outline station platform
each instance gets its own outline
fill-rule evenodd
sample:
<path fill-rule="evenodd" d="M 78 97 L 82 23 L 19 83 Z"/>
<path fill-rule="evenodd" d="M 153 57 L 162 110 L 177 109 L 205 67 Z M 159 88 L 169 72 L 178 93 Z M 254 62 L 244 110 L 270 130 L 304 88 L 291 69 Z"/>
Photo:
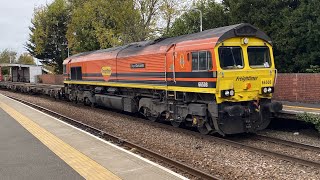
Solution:
<path fill-rule="evenodd" d="M 276 117 L 281 118 L 291 119 L 295 120 L 299 120 L 296 115 L 302 113 L 309 113 L 313 114 L 320 115 L 320 104 L 313 104 L 305 103 L 293 102 L 281 101 L 281 102 L 283 105 L 283 110 L 279 113 L 278 113 Z"/>
<path fill-rule="evenodd" d="M 0 94 L 0 161 L 1 167 L 0 169 L 1 179 L 102 179 L 141 179 L 164 180 L 188 179 L 168 169 L 108 142 L 100 139 L 86 132 L 76 128 L 57 119 L 16 101 L 10 99 Z"/>

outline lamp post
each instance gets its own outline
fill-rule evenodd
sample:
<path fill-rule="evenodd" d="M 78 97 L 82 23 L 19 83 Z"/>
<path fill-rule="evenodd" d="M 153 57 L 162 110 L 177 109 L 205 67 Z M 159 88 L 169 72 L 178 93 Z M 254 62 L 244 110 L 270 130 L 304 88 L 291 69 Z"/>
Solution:
<path fill-rule="evenodd" d="M 68 46 L 68 44 L 69 43 L 65 42 L 60 45 L 65 46 L 66 46 L 67 50 L 67 54 L 69 58 L 70 55 L 70 50 Z"/>
<path fill-rule="evenodd" d="M 10 77 L 12 82 L 13 82 L 12 73 L 12 67 L 9 67 L 9 77 Z M 9 53 L 9 62 L 11 65 L 12 61 L 11 56 Z"/>
<path fill-rule="evenodd" d="M 200 16 L 200 32 L 204 31 L 203 30 L 203 22 L 202 11 L 196 8 L 192 8 L 194 9 L 190 9 L 190 11 L 195 11 L 199 12 Z"/>

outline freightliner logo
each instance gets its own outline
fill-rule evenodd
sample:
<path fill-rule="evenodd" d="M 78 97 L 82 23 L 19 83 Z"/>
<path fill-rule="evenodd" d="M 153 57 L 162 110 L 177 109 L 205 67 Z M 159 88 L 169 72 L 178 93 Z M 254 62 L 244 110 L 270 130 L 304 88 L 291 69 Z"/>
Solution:
<path fill-rule="evenodd" d="M 240 81 L 244 82 L 245 81 L 254 81 L 258 79 L 258 77 L 256 76 L 238 76 L 236 79 L 236 81 Z"/>

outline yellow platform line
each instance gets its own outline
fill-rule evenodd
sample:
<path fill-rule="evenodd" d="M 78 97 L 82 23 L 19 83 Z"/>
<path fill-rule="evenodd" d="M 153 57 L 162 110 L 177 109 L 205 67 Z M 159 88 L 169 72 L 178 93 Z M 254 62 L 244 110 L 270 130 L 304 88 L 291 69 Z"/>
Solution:
<path fill-rule="evenodd" d="M 0 103 L 0 108 L 1 108 L 19 123 L 27 130 L 38 139 L 53 152 L 58 156 L 77 172 L 86 179 L 112 179 L 118 180 L 120 178 L 99 164 L 77 150 L 64 142 L 60 139 L 44 129 L 34 122 L 11 107 L 1 102 Z"/>
<path fill-rule="evenodd" d="M 313 108 L 305 107 L 295 106 L 283 105 L 284 108 L 293 108 L 300 109 L 313 110 L 320 111 L 320 108 Z"/>

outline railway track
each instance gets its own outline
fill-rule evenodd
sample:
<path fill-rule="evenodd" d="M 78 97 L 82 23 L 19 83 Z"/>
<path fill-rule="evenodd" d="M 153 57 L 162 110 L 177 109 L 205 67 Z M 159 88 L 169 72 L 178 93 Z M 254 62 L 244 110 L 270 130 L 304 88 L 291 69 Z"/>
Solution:
<path fill-rule="evenodd" d="M 179 162 L 165 157 L 157 153 L 148 150 L 140 146 L 107 133 L 78 121 L 47 109 L 31 103 L 9 96 L 11 98 L 33 107 L 58 118 L 80 128 L 85 129 L 85 130 L 102 138 L 116 143 L 120 145 L 129 149 L 134 149 L 138 152 L 153 158 L 170 166 L 168 167 L 173 167 L 181 172 L 197 177 L 201 179 L 219 179 L 219 178 L 201 171 L 185 165 Z M 179 131 L 183 133 L 188 133 L 203 139 L 209 140 L 209 142 L 219 143 L 234 147 L 243 149 L 270 157 L 275 157 L 279 159 L 307 166 L 312 167 L 320 168 L 320 163 L 318 162 L 296 157 L 291 156 L 283 153 L 277 152 L 270 150 L 249 145 L 238 140 L 232 139 L 222 138 L 214 136 L 206 136 L 194 131 L 186 130 L 188 129 L 176 128 L 160 123 L 151 123 L 154 125 L 161 128 L 174 129 L 175 131 Z M 320 153 L 320 148 L 308 145 L 278 139 L 265 136 L 256 135 L 251 137 L 259 140 L 266 141 L 277 144 L 288 146 L 305 150 L 308 150 Z"/>
<path fill-rule="evenodd" d="M 235 147 L 242 148 L 246 149 L 250 151 L 257 152 L 270 157 L 275 157 L 283 160 L 292 162 L 311 167 L 315 167 L 320 168 L 320 163 L 316 161 L 314 161 L 302 158 L 291 156 L 284 153 L 278 152 L 271 150 L 250 145 L 246 144 L 248 143 L 241 142 L 241 140 L 220 139 L 221 141 L 226 143 Z M 313 151 L 318 152 L 320 152 L 320 149 L 316 147 L 297 143 L 269 137 L 256 135 L 258 136 L 251 138 L 255 139 L 259 139 L 265 141 L 271 142 L 279 145 L 292 146 L 290 147 L 296 148 Z"/>
<path fill-rule="evenodd" d="M 281 144 L 287 146 L 288 146 L 305 150 L 313 151 L 319 153 L 320 153 L 320 147 L 313 146 L 306 144 L 298 143 L 290 141 L 280 139 L 267 136 L 261 135 L 257 135 L 254 137 L 260 140 L 271 142 L 277 144 Z"/>
<path fill-rule="evenodd" d="M 124 148 L 134 150 L 135 153 L 139 153 L 157 160 L 157 161 L 165 164 L 174 169 L 178 170 L 178 172 L 197 178 L 202 179 L 206 179 L 219 180 L 220 178 L 189 166 L 161 155 L 161 154 L 155 152 L 147 149 L 131 142 L 120 138 L 99 129 L 83 123 L 81 122 L 53 111 L 35 104 L 25 101 L 11 96 L 5 95 L 12 99 L 34 108 L 52 116 L 57 118 L 74 126 L 84 130 L 90 133 L 103 139 L 114 143 Z"/>

